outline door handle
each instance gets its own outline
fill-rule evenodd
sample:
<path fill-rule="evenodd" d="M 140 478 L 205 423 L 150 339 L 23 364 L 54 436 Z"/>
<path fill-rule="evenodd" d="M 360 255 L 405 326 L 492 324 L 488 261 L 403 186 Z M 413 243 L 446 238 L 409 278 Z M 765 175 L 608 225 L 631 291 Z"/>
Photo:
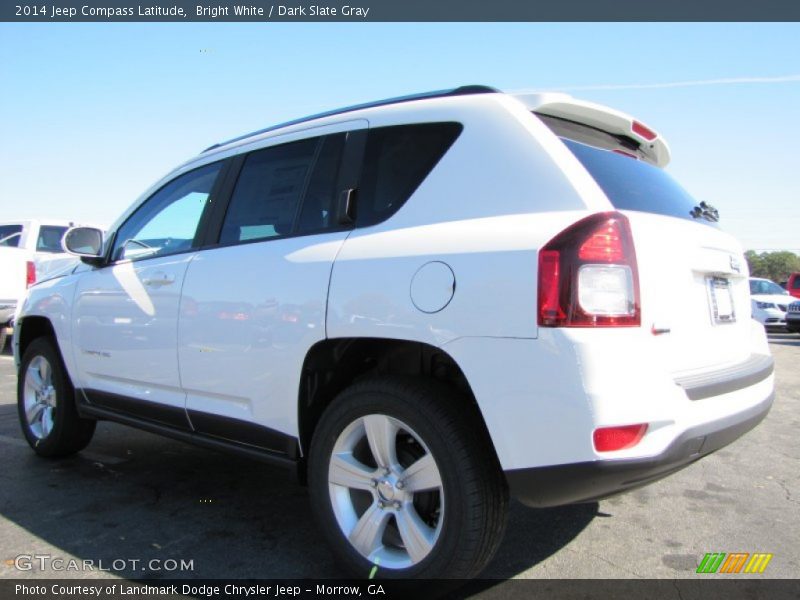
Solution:
<path fill-rule="evenodd" d="M 143 279 L 143 284 L 147 286 L 156 287 L 165 286 L 174 283 L 175 279 L 174 275 L 170 275 L 164 272 L 158 272 L 154 273 L 150 276 Z"/>

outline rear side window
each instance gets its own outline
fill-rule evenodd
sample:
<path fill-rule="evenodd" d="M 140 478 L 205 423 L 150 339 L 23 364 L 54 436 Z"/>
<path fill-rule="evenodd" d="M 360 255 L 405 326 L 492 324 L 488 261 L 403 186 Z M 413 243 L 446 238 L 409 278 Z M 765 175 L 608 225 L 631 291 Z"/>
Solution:
<path fill-rule="evenodd" d="M 59 226 L 41 226 L 40 229 L 36 249 L 38 252 L 59 253 L 63 253 L 64 251 L 61 246 L 61 241 L 68 228 Z"/>
<path fill-rule="evenodd" d="M 427 123 L 370 129 L 357 198 L 357 226 L 371 225 L 384 220 L 393 214 L 406 202 L 452 145 L 462 130 L 462 125 L 457 123 Z"/>
<path fill-rule="evenodd" d="M 23 227 L 20 225 L 0 225 L 0 247 L 18 247 L 20 242 Z"/>
<path fill-rule="evenodd" d="M 791 289 L 800 289 L 800 275 L 799 275 L 794 278 L 792 282 Z"/>
<path fill-rule="evenodd" d="M 709 225 L 716 226 L 715 222 L 692 216 L 699 203 L 668 174 L 662 169 L 636 159 L 567 139 L 561 138 L 564 143 L 586 168 L 617 209 L 645 212 L 691 220 Z"/>
<path fill-rule="evenodd" d="M 227 210 L 220 237 L 221 245 L 280 237 L 298 233 L 310 233 L 323 231 L 336 225 L 334 212 L 337 180 L 346 133 L 312 138 L 255 151 L 248 155 L 242 167 Z"/>

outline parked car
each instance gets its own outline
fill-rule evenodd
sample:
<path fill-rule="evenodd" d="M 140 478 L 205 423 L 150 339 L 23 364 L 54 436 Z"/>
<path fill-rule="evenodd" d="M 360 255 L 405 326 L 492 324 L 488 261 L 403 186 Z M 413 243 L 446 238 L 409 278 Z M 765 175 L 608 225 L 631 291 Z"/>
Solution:
<path fill-rule="evenodd" d="M 789 275 L 785 289 L 795 298 L 800 298 L 800 272 L 796 272 Z"/>
<path fill-rule="evenodd" d="M 25 295 L 28 287 L 37 281 L 57 275 L 76 265 L 77 261 L 75 257 L 66 253 L 61 246 L 61 239 L 72 223 L 51 221 L 25 220 L 27 221 L 0 222 L 0 352 L 5 346 L 7 337 L 13 325 L 13 319 L 17 306 Z"/>
<path fill-rule="evenodd" d="M 759 278 L 750 278 L 750 287 L 752 314 L 753 318 L 767 328 L 785 329 L 786 325 L 786 318 L 787 306 L 793 300 L 788 292 L 771 280 Z"/>
<path fill-rule="evenodd" d="M 357 576 L 472 577 L 488 563 L 502 539 L 510 493 L 532 507 L 598 500 L 655 481 L 728 444 L 755 426 L 769 410 L 773 395 L 773 363 L 763 328 L 750 318 L 747 276 L 741 245 L 718 227 L 718 210 L 689 196 L 663 169 L 670 155 L 662 136 L 640 121 L 615 110 L 559 94 L 508 95 L 486 87 L 470 87 L 346 108 L 266 129 L 209 148 L 156 183 L 116 222 L 106 240 L 93 228 L 71 229 L 64 244 L 85 261 L 73 274 L 33 286 L 22 310 L 14 346 L 19 372 L 19 416 L 25 437 L 37 454 L 50 457 L 75 453 L 89 444 L 97 419 L 106 419 L 291 468 L 308 484 L 312 509 L 336 556 Z"/>
<path fill-rule="evenodd" d="M 786 316 L 786 329 L 791 333 L 800 333 L 800 301 L 793 301 L 788 306 Z"/>

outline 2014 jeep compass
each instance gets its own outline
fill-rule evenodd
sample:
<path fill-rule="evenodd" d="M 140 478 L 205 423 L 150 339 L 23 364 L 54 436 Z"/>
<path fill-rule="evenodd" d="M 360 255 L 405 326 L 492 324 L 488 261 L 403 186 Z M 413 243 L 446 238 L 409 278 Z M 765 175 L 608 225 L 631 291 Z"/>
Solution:
<path fill-rule="evenodd" d="M 211 147 L 155 184 L 103 235 L 90 228 L 71 229 L 63 245 L 84 260 L 71 274 L 33 286 L 20 312 L 14 344 L 19 373 L 19 414 L 25 436 L 38 455 L 53 457 L 78 452 L 90 442 L 97 420 L 109 420 L 296 469 L 307 479 L 314 512 L 335 553 L 355 574 L 412 577 L 471 577 L 482 571 L 502 539 L 509 492 L 531 506 L 550 506 L 598 499 L 654 481 L 722 447 L 756 425 L 768 412 L 773 396 L 773 366 L 763 328 L 750 318 L 747 265 L 738 242 L 719 228 L 716 208 L 692 198 L 664 170 L 670 150 L 658 132 L 624 113 L 559 94 L 508 95 L 487 87 L 473 86 L 343 109 L 280 125 Z"/>

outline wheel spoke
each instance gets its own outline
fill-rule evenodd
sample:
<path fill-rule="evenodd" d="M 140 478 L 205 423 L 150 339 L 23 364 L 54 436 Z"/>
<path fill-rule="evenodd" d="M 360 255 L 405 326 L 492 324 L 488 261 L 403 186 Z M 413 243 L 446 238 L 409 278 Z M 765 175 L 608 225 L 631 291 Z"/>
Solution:
<path fill-rule="evenodd" d="M 440 473 L 432 454 L 427 454 L 410 465 L 405 471 L 403 476 L 405 487 L 409 492 L 414 492 L 442 488 L 442 482 Z"/>
<path fill-rule="evenodd" d="M 44 410 L 46 407 L 44 404 L 36 403 L 26 409 L 26 417 L 29 424 L 32 425 L 38 422 L 42 417 Z"/>
<path fill-rule="evenodd" d="M 417 513 L 412 504 L 408 504 L 404 509 L 397 512 L 395 516 L 399 532 L 404 544 L 405 548 L 414 564 L 424 559 L 430 552 L 433 546 L 435 535 L 435 531 L 424 523 Z"/>
<path fill-rule="evenodd" d="M 331 461 L 329 473 L 329 482 L 338 485 L 353 489 L 370 490 L 373 488 L 372 479 L 373 473 L 371 469 L 357 460 L 350 454 L 339 454 L 333 456 Z"/>
<path fill-rule="evenodd" d="M 42 358 L 39 363 L 39 372 L 43 388 L 51 385 L 52 376 L 50 365 L 48 361 Z"/>
<path fill-rule="evenodd" d="M 366 434 L 371 451 L 375 460 L 379 467 L 384 468 L 390 468 L 397 463 L 396 448 L 396 437 L 399 429 L 393 424 L 389 418 L 384 415 L 368 415 L 363 420 Z"/>
<path fill-rule="evenodd" d="M 53 409 L 47 406 L 46 409 L 42 411 L 41 415 L 42 432 L 44 438 L 50 433 L 52 429 L 54 424 L 53 419 Z"/>
<path fill-rule="evenodd" d="M 358 551 L 364 556 L 368 558 L 382 545 L 382 538 L 391 513 L 381 509 L 375 504 L 369 507 L 356 524 L 349 536 L 349 540 Z"/>
<path fill-rule="evenodd" d="M 43 388 L 43 382 L 40 374 L 38 370 L 33 368 L 28 368 L 25 378 L 25 385 L 31 388 L 36 391 L 41 391 Z"/>

